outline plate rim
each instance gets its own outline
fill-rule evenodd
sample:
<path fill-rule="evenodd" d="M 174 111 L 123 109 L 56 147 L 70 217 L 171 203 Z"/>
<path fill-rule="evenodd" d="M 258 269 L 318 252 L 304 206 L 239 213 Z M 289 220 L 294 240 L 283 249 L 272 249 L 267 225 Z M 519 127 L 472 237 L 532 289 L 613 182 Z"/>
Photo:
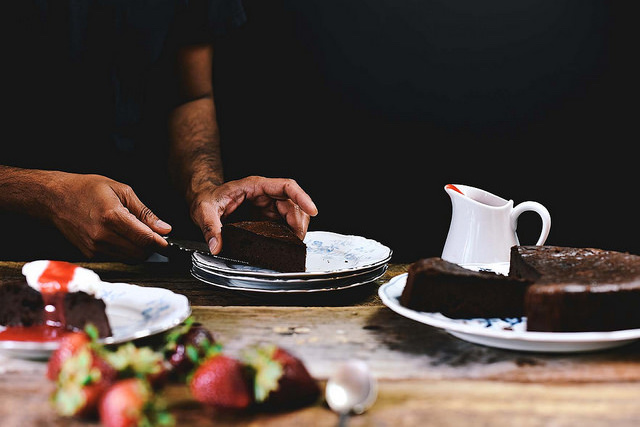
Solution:
<path fill-rule="evenodd" d="M 463 334 L 468 334 L 476 336 L 502 340 L 506 342 L 520 341 L 530 343 L 565 345 L 593 343 L 608 343 L 628 341 L 640 339 L 640 329 L 631 329 L 614 331 L 594 332 L 547 332 L 500 330 L 491 329 L 487 328 L 483 329 L 476 325 L 462 324 L 439 313 L 431 313 L 421 312 L 402 306 L 394 295 L 389 295 L 389 289 L 401 292 L 404 287 L 408 273 L 403 273 L 392 278 L 378 289 L 378 293 L 383 303 L 393 311 L 407 318 L 438 328 Z M 438 314 L 445 319 L 433 319 L 432 314 Z"/>
<path fill-rule="evenodd" d="M 276 285 L 298 284 L 313 283 L 318 283 L 330 281 L 337 281 L 353 279 L 370 274 L 380 269 L 387 267 L 386 263 L 370 268 L 364 269 L 360 271 L 352 272 L 347 274 L 323 277 L 314 276 L 307 279 L 299 278 L 285 279 L 265 277 L 246 276 L 215 271 L 194 263 L 191 267 L 208 274 L 231 280 L 244 280 L 250 282 L 262 283 Z"/>
<path fill-rule="evenodd" d="M 202 282 L 209 285 L 234 291 L 255 293 L 272 294 L 293 294 L 314 293 L 336 291 L 348 289 L 368 284 L 383 277 L 387 270 L 387 265 L 381 267 L 381 272 L 376 276 L 364 281 L 355 281 L 344 286 L 300 289 L 272 289 L 252 288 L 238 287 L 215 283 L 205 278 L 201 277 L 194 271 L 193 266 L 190 271 L 193 277 Z"/>

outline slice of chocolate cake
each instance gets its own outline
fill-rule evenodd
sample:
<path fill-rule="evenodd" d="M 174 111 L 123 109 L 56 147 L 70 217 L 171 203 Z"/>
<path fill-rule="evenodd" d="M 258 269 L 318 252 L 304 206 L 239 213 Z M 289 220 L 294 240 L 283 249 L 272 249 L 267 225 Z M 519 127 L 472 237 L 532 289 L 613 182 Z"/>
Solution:
<path fill-rule="evenodd" d="M 44 303 L 42 294 L 28 286 L 26 282 L 13 282 L 0 285 L 0 326 L 30 326 L 44 324 L 51 311 L 46 311 L 45 307 L 49 305 Z M 113 335 L 105 311 L 106 307 L 103 301 L 81 291 L 61 294 L 55 309 L 58 315 L 51 326 L 58 327 L 69 330 L 82 330 L 88 323 L 92 323 L 97 329 L 100 337 L 107 337 Z"/>
<path fill-rule="evenodd" d="M 527 318 L 527 330 L 534 331 L 567 332 L 596 331 L 608 331 L 640 328 L 640 256 L 618 252 L 592 248 L 579 248 L 548 246 L 518 246 L 511 249 L 510 275 L 535 281 L 528 291 L 525 298 L 525 314 Z"/>
<path fill-rule="evenodd" d="M 524 296 L 530 281 L 510 277 L 486 271 L 475 271 L 464 268 L 439 258 L 428 258 L 417 261 L 409 267 L 407 281 L 402 293 L 400 302 L 403 306 L 416 310 L 427 312 L 440 312 L 446 316 L 454 318 L 493 317 L 521 317 L 524 312 Z"/>
<path fill-rule="evenodd" d="M 64 296 L 63 305 L 65 323 L 67 329 L 83 329 L 89 323 L 93 324 L 98 330 L 98 336 L 102 338 L 111 336 L 112 332 L 106 312 L 106 306 L 103 300 L 94 297 L 82 291 L 68 293 Z"/>
<path fill-rule="evenodd" d="M 0 325 L 5 326 L 30 326 L 34 324 L 40 324 L 44 322 L 44 304 L 41 294 L 28 286 L 25 280 L 2 283 L 0 286 Z"/>
<path fill-rule="evenodd" d="M 298 238 L 288 226 L 279 222 L 267 221 L 244 221 L 224 225 L 222 229 L 222 255 L 228 257 L 246 261 L 251 265 L 281 272 L 304 272 L 306 261 L 306 246 L 303 241 Z"/>
<path fill-rule="evenodd" d="M 57 261 L 35 261 L 26 264 L 23 268 L 26 280 L 14 281 L 0 285 L 0 325 L 11 327 L 29 327 L 41 325 L 68 330 L 83 330 L 87 324 L 91 323 L 97 328 L 99 337 L 108 337 L 113 334 L 106 313 L 106 306 L 104 301 L 92 295 L 100 278 L 91 271 L 68 263 Z"/>

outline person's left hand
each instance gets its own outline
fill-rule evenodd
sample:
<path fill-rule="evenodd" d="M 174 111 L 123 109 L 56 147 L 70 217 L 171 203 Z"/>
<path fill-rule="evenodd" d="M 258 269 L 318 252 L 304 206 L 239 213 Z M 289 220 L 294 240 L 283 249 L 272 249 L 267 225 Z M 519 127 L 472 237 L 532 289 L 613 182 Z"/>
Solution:
<path fill-rule="evenodd" d="M 222 219 L 230 214 L 244 202 L 248 201 L 258 208 L 265 217 L 274 219 L 283 217 L 299 238 L 303 239 L 306 234 L 311 216 L 315 216 L 318 211 L 310 196 L 292 179 L 284 178 L 267 178 L 259 176 L 250 176 L 234 181 L 229 181 L 217 187 L 212 187 L 199 191 L 191 203 L 191 215 L 193 220 L 201 229 L 212 254 L 218 254 L 222 247 L 221 231 L 222 227 Z"/>

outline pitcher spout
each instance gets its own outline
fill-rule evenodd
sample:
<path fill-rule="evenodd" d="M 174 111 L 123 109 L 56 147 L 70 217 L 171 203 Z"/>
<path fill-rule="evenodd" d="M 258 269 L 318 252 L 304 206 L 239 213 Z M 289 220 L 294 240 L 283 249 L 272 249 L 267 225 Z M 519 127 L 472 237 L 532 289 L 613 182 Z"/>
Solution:
<path fill-rule="evenodd" d="M 445 190 L 451 190 L 456 192 L 462 195 L 464 195 L 464 194 L 456 185 L 452 184 L 448 184 L 445 186 Z"/>

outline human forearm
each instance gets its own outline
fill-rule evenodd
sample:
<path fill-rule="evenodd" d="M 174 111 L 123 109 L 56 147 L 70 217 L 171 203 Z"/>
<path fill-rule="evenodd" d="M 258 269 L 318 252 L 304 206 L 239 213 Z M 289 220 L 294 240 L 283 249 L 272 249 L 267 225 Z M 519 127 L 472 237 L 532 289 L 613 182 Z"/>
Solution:
<path fill-rule="evenodd" d="M 205 97 L 184 104 L 175 109 L 171 115 L 169 120 L 171 144 L 171 164 L 174 177 L 183 191 L 188 202 L 193 203 L 199 193 L 206 189 L 217 187 L 223 183 L 223 170 L 220 149 L 220 142 L 219 133 L 215 116 L 215 106 L 211 97 Z"/>
<path fill-rule="evenodd" d="M 175 179 L 183 191 L 187 201 L 192 206 L 197 203 L 198 195 L 212 190 L 223 183 L 223 174 L 220 150 L 220 140 L 213 95 L 212 70 L 213 47 L 209 45 L 197 45 L 183 48 L 179 52 L 177 58 L 178 67 L 177 82 L 182 103 L 173 110 L 169 118 L 170 151 L 172 171 Z"/>
<path fill-rule="evenodd" d="M 0 165 L 0 211 L 14 212 L 45 220 L 50 219 L 51 206 L 53 205 L 59 186 L 58 176 L 63 172 L 53 171 L 25 169 Z"/>
<path fill-rule="evenodd" d="M 73 244 L 89 258 L 105 255 L 119 260 L 140 261 L 146 259 L 151 252 L 168 245 L 158 233 L 165 234 L 172 228 L 161 220 L 139 200 L 131 187 L 100 175 L 66 173 L 61 171 L 30 170 L 4 166 L 0 166 L 0 211 L 9 211 L 43 220 L 53 225 Z"/>
<path fill-rule="evenodd" d="M 212 253 L 217 254 L 221 249 L 221 231 L 223 218 L 233 212 L 248 199 L 266 218 L 284 218 L 302 239 L 308 226 L 310 216 L 318 213 L 314 203 L 293 179 L 270 179 L 258 176 L 252 176 L 224 183 L 219 136 L 211 79 L 213 50 L 211 46 L 197 46 L 182 51 L 178 58 L 180 66 L 179 80 L 181 92 L 185 101 L 171 113 L 169 120 L 171 155 L 174 176 L 184 192 L 194 223 L 200 227 Z"/>

